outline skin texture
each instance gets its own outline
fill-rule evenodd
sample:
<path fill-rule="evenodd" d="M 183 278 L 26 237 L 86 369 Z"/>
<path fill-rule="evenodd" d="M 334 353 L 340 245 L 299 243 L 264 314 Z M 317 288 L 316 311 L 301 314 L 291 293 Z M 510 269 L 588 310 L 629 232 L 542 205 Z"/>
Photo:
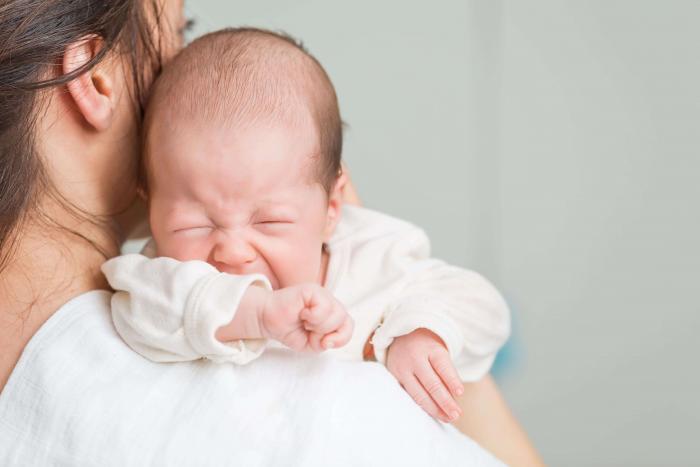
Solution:
<path fill-rule="evenodd" d="M 47 171 L 68 201 L 84 207 L 91 215 L 108 216 L 121 232 L 128 232 L 140 219 L 141 208 L 135 204 L 126 212 L 119 211 L 137 198 L 135 171 L 139 155 L 138 123 L 135 117 L 135 105 L 128 94 L 120 91 L 131 86 L 131 72 L 125 63 L 114 57 L 91 71 L 79 87 L 57 88 L 46 93 L 46 104 L 39 118 L 35 136 L 40 154 L 48 161 Z M 105 258 L 89 245 L 62 230 L 47 232 L 45 226 L 29 221 L 22 226 L 15 259 L 0 279 L 0 390 L 3 388 L 27 342 L 61 305 L 90 290 L 109 289 L 99 269 Z M 464 413 L 456 426 L 510 465 L 542 465 L 539 458 L 505 404 L 492 380 L 488 377 L 481 381 L 464 385 L 465 393 L 458 399 Z M 42 204 L 55 221 L 93 239 L 111 256 L 118 254 L 111 241 L 114 232 L 109 228 L 77 223 L 70 214 L 47 199 L 40 199 Z M 178 30 L 184 23 L 181 0 L 167 0 L 165 4 L 167 16 L 172 24 L 172 30 Z M 94 91 L 108 99 L 94 99 L 96 106 L 81 105 L 81 96 Z M 107 116 L 106 124 L 99 131 L 89 122 L 98 115 Z M 182 38 L 164 37 L 163 41 L 176 51 Z M 87 53 L 94 53 L 99 44 L 91 43 Z M 60 75 L 63 70 L 59 67 L 49 71 Z"/>

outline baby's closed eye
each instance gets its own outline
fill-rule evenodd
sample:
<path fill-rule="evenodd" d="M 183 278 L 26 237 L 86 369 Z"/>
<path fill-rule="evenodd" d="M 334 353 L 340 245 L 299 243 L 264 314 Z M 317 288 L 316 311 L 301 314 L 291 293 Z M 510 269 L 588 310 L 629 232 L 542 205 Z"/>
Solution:
<path fill-rule="evenodd" d="M 178 228 L 173 231 L 173 234 L 190 236 L 205 235 L 211 232 L 215 227 L 211 225 L 197 225 L 195 226 L 190 226 L 186 227 Z"/>
<path fill-rule="evenodd" d="M 254 225 L 258 229 L 265 232 L 276 232 L 284 230 L 288 228 L 295 223 L 287 219 L 275 218 L 263 218 L 255 221 Z"/>

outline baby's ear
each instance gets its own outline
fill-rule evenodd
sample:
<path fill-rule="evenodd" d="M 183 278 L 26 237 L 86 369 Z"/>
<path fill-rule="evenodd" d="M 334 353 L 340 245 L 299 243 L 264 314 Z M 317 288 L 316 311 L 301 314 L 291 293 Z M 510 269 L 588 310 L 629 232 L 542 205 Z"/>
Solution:
<path fill-rule="evenodd" d="M 335 183 L 329 195 L 326 219 L 326 225 L 324 231 L 324 242 L 328 242 L 333 234 L 341 217 L 342 209 L 344 202 L 344 189 L 347 182 L 348 178 L 345 172 L 341 172 L 337 178 Z"/>

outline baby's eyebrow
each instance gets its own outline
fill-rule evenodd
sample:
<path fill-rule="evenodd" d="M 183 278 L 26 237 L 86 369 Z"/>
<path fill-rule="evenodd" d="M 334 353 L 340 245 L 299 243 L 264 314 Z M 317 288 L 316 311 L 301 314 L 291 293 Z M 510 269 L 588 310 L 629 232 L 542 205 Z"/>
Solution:
<path fill-rule="evenodd" d="M 189 198 L 179 200 L 171 204 L 166 211 L 167 215 L 185 214 L 189 214 L 198 209 L 202 209 L 204 204 L 200 201 L 192 197 L 187 197 Z"/>
<path fill-rule="evenodd" d="M 257 213 L 261 213 L 283 215 L 296 216 L 298 212 L 298 208 L 292 205 L 287 202 L 279 202 L 265 201 L 260 204 L 255 211 Z"/>

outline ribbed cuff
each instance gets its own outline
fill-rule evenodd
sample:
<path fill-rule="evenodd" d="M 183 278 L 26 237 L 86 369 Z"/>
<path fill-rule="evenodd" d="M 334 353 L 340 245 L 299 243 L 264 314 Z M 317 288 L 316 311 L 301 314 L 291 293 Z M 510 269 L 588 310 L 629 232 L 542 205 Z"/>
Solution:
<path fill-rule="evenodd" d="M 239 364 L 246 364 L 261 355 L 266 346 L 267 339 L 247 339 L 226 343 L 219 342 L 215 336 L 217 330 L 232 321 L 242 298 L 249 286 L 253 285 L 272 290 L 271 284 L 265 276 L 258 274 L 239 276 L 222 273 L 203 278 L 196 286 L 188 301 L 184 318 L 184 329 L 185 335 L 193 349 L 203 357 L 219 362 L 229 361 Z"/>

